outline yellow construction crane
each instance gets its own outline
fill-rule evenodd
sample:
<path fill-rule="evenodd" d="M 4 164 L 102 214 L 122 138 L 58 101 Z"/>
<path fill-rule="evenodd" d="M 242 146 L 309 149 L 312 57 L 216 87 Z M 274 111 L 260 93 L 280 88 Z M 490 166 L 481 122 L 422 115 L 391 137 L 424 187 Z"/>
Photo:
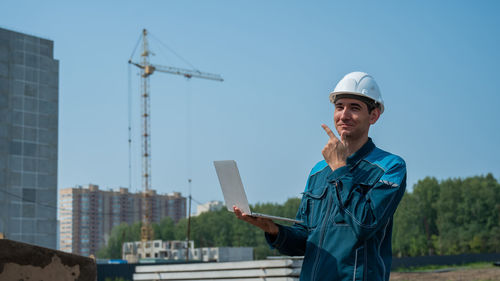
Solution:
<path fill-rule="evenodd" d="M 189 79 L 192 78 L 198 78 L 219 81 L 223 81 L 220 75 L 203 72 L 197 70 L 193 70 L 174 67 L 151 64 L 149 60 L 150 53 L 147 37 L 148 33 L 146 29 L 143 29 L 142 34 L 143 51 L 141 55 L 141 63 L 133 62 L 130 58 L 129 63 L 141 69 L 141 99 L 142 103 L 141 105 L 142 149 L 142 174 L 143 204 L 143 212 L 141 232 L 141 237 L 144 253 L 146 253 L 147 241 L 151 241 L 154 237 L 151 224 L 152 220 L 152 206 L 150 201 L 151 179 L 151 154 L 150 101 L 149 78 L 155 71 L 184 76 Z"/>

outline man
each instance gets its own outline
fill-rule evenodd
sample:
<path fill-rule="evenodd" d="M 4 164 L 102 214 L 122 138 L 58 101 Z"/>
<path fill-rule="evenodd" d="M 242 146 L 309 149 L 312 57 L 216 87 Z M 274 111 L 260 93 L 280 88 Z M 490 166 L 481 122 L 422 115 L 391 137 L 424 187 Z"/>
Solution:
<path fill-rule="evenodd" d="M 234 206 L 236 216 L 264 230 L 267 242 L 282 254 L 295 256 L 305 255 L 299 280 L 389 280 L 392 257 L 391 243 L 393 215 L 405 191 L 406 183 L 406 165 L 402 158 L 377 148 L 368 136 L 370 126 L 375 124 L 384 110 L 384 104 L 378 87 L 372 76 L 361 72 L 352 72 L 345 76 L 330 95 L 330 100 L 334 105 L 334 125 L 340 137 L 340 141 L 326 125 L 321 125 L 330 138 L 322 151 L 324 160 L 315 165 L 310 174 L 297 216 L 303 223 L 286 226 L 279 225 L 268 219 L 251 217 Z"/>

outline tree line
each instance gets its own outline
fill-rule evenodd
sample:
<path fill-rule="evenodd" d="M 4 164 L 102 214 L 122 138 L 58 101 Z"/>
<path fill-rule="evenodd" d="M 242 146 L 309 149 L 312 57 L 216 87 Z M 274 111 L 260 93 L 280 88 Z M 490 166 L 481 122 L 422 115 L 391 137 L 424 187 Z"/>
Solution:
<path fill-rule="evenodd" d="M 228 211 L 224 209 L 217 211 L 206 212 L 191 218 L 190 225 L 190 240 L 193 240 L 196 248 L 207 247 L 254 247 L 254 259 L 263 259 L 269 256 L 275 256 L 280 254 L 276 250 L 272 250 L 267 244 L 261 230 L 249 224 L 237 219 L 234 214 Z M 107 245 L 98 251 L 97 258 L 121 259 L 122 244 L 125 242 L 140 240 L 140 234 L 141 222 L 130 225 L 123 223 L 113 228 L 109 239 Z M 187 234 L 187 226 L 188 222 L 187 218 L 181 219 L 176 225 L 170 217 L 165 217 L 158 223 L 153 223 L 154 239 L 169 240 L 186 240 Z M 294 218 L 300 203 L 300 198 L 290 198 L 283 204 L 270 203 L 258 204 L 252 206 L 252 210 L 256 212 Z"/>
<path fill-rule="evenodd" d="M 393 237 L 393 255 L 401 256 L 445 255 L 471 253 L 485 253 L 500 252 L 500 185 L 491 173 L 485 176 L 478 176 L 461 179 L 450 179 L 439 181 L 431 176 L 417 182 L 411 191 L 406 192 L 394 216 Z M 233 214 L 224 209 L 219 211 L 207 212 L 191 218 L 190 237 L 195 243 L 195 247 L 242 246 L 253 247 L 255 259 L 279 255 L 277 251 L 269 248 L 261 231 L 257 228 L 235 218 Z M 96 254 L 100 258 L 121 258 L 121 246 L 123 242 L 140 240 L 140 222 L 131 225 L 121 224 L 113 229 L 107 244 Z M 155 239 L 170 240 L 186 240 L 187 219 L 182 219 L 176 224 L 169 218 L 164 218 L 161 222 L 153 224 Z M 258 204 L 251 207 L 256 212 L 273 214 L 278 216 L 295 217 L 301 199 L 291 198 L 281 205 L 272 203 Z"/>
<path fill-rule="evenodd" d="M 500 185 L 491 173 L 485 176 L 477 176 L 464 179 L 450 179 L 439 181 L 431 176 L 417 182 L 411 193 L 407 192 L 403 198 L 394 218 L 393 245 L 393 253 L 398 256 L 449 255 L 471 253 L 500 253 Z"/>

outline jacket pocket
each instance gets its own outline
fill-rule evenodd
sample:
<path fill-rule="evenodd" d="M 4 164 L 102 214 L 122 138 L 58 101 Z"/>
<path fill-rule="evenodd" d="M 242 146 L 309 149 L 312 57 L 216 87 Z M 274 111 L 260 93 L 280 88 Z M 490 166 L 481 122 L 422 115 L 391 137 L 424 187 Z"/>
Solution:
<path fill-rule="evenodd" d="M 301 215 L 305 225 L 309 228 L 312 229 L 316 228 L 326 214 L 327 200 L 325 200 L 328 188 L 327 186 L 323 186 L 325 187 L 309 190 L 303 193 L 303 196 L 300 209 Z"/>

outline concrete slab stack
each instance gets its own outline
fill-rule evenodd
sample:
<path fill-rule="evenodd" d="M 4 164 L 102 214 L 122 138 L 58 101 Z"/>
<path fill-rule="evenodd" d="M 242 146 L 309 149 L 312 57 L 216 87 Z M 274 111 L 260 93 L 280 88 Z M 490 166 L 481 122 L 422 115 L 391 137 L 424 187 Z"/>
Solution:
<path fill-rule="evenodd" d="M 255 280 L 278 281 L 292 281 L 299 280 L 299 276 L 302 264 L 302 259 L 274 259 L 272 260 L 260 260 L 254 261 L 232 262 L 207 263 L 193 264 L 159 265 L 138 266 L 133 277 L 133 281 L 159 280 L 184 280 L 182 281 L 194 280 L 198 281 L 205 280 L 215 281 L 220 280 L 240 280 L 251 281 Z"/>

